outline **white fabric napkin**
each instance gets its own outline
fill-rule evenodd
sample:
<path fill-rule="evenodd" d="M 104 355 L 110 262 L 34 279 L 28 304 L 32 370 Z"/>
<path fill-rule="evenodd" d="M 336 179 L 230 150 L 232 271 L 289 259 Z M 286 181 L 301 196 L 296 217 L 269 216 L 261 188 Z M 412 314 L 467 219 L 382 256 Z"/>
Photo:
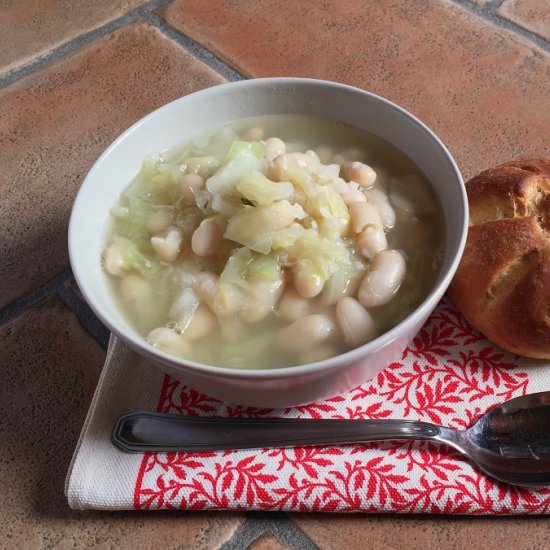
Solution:
<path fill-rule="evenodd" d="M 550 364 L 522 359 L 495 348 L 466 323 L 445 299 L 398 362 L 389 365 L 378 377 L 342 395 L 317 403 L 280 410 L 249 408 L 225 404 L 201 394 L 162 373 L 114 337 L 67 476 L 65 490 L 70 506 L 76 509 L 231 509 L 321 511 L 368 511 L 483 514 L 550 513 L 550 489 L 524 489 L 497 484 L 475 470 L 459 456 L 428 443 L 401 442 L 333 447 L 252 450 L 213 453 L 123 454 L 109 442 L 113 425 L 119 416 L 137 410 L 146 410 L 197 415 L 236 416 L 271 416 L 329 418 L 397 418 L 420 419 L 458 428 L 464 427 L 493 405 L 525 393 L 550 390 Z"/>

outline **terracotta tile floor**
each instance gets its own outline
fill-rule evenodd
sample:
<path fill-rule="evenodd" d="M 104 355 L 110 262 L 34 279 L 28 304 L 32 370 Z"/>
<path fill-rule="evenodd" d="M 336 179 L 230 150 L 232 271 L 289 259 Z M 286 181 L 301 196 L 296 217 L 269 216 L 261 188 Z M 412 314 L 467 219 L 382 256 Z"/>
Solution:
<path fill-rule="evenodd" d="M 540 518 L 463 518 L 429 517 L 197 513 L 121 514 L 71 512 L 63 498 L 63 478 L 101 367 L 107 333 L 80 298 L 67 266 L 66 227 L 71 204 L 82 178 L 102 149 L 119 133 L 144 114 L 178 96 L 231 79 L 265 75 L 301 75 L 334 79 L 360 86 L 393 99 L 421 117 L 443 137 L 467 177 L 492 164 L 518 156 L 550 154 L 550 14 L 546 0 L 394 0 L 343 0 L 336 2 L 181 0 L 72 2 L 25 0 L 4 4 L 0 21 L 0 255 L 0 331 L 2 336 L 0 401 L 2 454 L 0 462 L 2 548 L 212 548 L 264 550 L 286 548 L 437 549 L 441 548 L 550 549 L 550 523 Z"/>

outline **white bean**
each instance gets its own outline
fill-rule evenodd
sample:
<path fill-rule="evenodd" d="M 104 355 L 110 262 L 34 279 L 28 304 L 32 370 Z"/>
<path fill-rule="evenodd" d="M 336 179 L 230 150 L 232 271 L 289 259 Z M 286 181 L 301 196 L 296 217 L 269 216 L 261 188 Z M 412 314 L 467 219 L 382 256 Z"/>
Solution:
<path fill-rule="evenodd" d="M 269 178 L 274 181 L 284 181 L 287 177 L 287 170 L 291 164 L 294 164 L 301 168 L 309 168 L 315 166 L 313 158 L 304 153 L 296 152 L 294 153 L 286 153 L 279 155 L 268 164 L 266 173 Z"/>
<path fill-rule="evenodd" d="M 194 232 L 192 236 L 191 243 L 192 251 L 199 256 L 205 256 L 218 254 L 224 251 L 226 242 L 223 237 L 225 228 L 219 219 L 214 217 L 203 220 L 199 226 Z"/>
<path fill-rule="evenodd" d="M 352 225 L 352 229 L 354 233 L 361 233 L 367 226 L 382 227 L 382 221 L 378 209 L 374 204 L 366 202 L 356 202 L 349 205 L 349 209 Z"/>
<path fill-rule="evenodd" d="M 356 300 L 350 297 L 344 297 L 339 300 L 336 306 L 336 317 L 346 343 L 353 346 L 357 346 L 366 342 L 374 337 L 376 333 L 376 326 L 372 317 L 366 309 Z"/>
<path fill-rule="evenodd" d="M 169 262 L 173 262 L 178 256 L 180 252 L 182 240 L 182 233 L 177 227 L 171 226 L 162 234 L 151 237 L 150 243 L 152 247 L 162 260 Z"/>
<path fill-rule="evenodd" d="M 246 141 L 258 141 L 262 139 L 264 135 L 264 129 L 260 127 L 253 127 L 244 132 L 243 136 L 242 134 L 242 139 Z"/>
<path fill-rule="evenodd" d="M 106 249 L 103 256 L 103 263 L 104 267 L 109 274 L 120 277 L 126 273 L 126 268 L 124 258 L 122 252 L 121 246 L 116 243 L 111 243 Z"/>
<path fill-rule="evenodd" d="M 376 172 L 369 166 L 361 162 L 352 162 L 344 165 L 343 170 L 344 177 L 349 181 L 355 181 L 362 187 L 367 189 L 373 186 L 376 180 Z"/>
<path fill-rule="evenodd" d="M 329 278 L 324 285 L 323 290 L 320 296 L 320 303 L 324 306 L 331 306 L 337 303 L 338 300 L 343 296 L 348 295 L 348 289 L 351 283 L 352 276 L 353 275 L 346 270 L 340 269 Z"/>
<path fill-rule="evenodd" d="M 296 152 L 292 153 L 287 153 L 287 162 L 295 162 L 298 166 L 302 168 L 306 168 L 310 167 L 312 160 L 306 153 Z"/>
<path fill-rule="evenodd" d="M 273 161 L 273 160 L 286 152 L 286 145 L 280 138 L 272 137 L 265 140 L 265 158 L 269 161 Z"/>
<path fill-rule="evenodd" d="M 364 271 L 356 271 L 350 280 L 345 292 L 345 296 L 356 296 L 358 292 L 364 273 Z"/>
<path fill-rule="evenodd" d="M 165 207 L 160 207 L 149 217 L 145 223 L 145 226 L 148 231 L 153 234 L 159 233 L 165 230 L 172 224 L 174 217 L 174 213 L 172 207 L 164 206 Z"/>
<path fill-rule="evenodd" d="M 198 192 L 204 189 L 205 183 L 205 179 L 201 175 L 197 174 L 188 174 L 181 176 L 179 183 L 180 185 L 181 195 L 184 202 L 192 205 L 196 204 L 196 196 Z"/>
<path fill-rule="evenodd" d="M 219 276 L 216 274 L 208 272 L 202 272 L 197 275 L 194 289 L 199 298 L 210 307 L 211 311 L 216 311 L 216 299 L 218 294 L 219 284 Z"/>
<path fill-rule="evenodd" d="M 185 338 L 174 330 L 164 327 L 159 327 L 152 330 L 147 336 L 147 340 L 152 346 L 165 352 L 174 354 L 180 356 L 186 355 L 189 351 L 189 345 Z"/>
<path fill-rule="evenodd" d="M 305 316 L 311 312 L 311 301 L 299 295 L 293 287 L 288 287 L 284 293 L 277 307 L 280 318 L 287 322 L 293 322 L 300 318 Z"/>
<path fill-rule="evenodd" d="M 298 266 L 294 266 L 293 270 L 293 280 L 295 288 L 300 296 L 307 298 L 312 298 L 318 295 L 323 290 L 324 282 L 318 274 L 310 270 L 303 269 Z"/>
<path fill-rule="evenodd" d="M 270 161 L 267 167 L 266 174 L 268 178 L 276 182 L 283 181 L 285 177 L 285 173 L 288 167 L 288 163 L 286 154 L 281 154 L 274 159 Z"/>
<path fill-rule="evenodd" d="M 359 288 L 358 297 L 360 303 L 366 307 L 371 307 L 383 305 L 390 301 L 399 288 L 404 278 L 406 271 L 406 264 L 403 255 L 396 250 L 383 250 L 375 256 L 373 261 Z"/>
<path fill-rule="evenodd" d="M 387 249 L 388 244 L 386 236 L 382 227 L 380 226 L 367 226 L 361 233 L 357 239 L 357 244 L 360 251 L 363 256 L 368 259 L 372 259 L 380 252 Z"/>
<path fill-rule="evenodd" d="M 366 197 L 361 190 L 352 188 L 352 186 L 340 178 L 336 178 L 338 179 L 333 180 L 331 186 L 334 190 L 340 194 L 345 204 L 349 207 L 352 203 L 357 202 L 366 202 Z"/>
<path fill-rule="evenodd" d="M 362 192 L 358 190 L 354 191 L 352 190 L 347 194 L 342 196 L 344 203 L 348 206 L 353 203 L 358 202 L 366 202 L 366 199 L 367 200 L 365 196 Z"/>
<path fill-rule="evenodd" d="M 207 306 L 202 303 L 195 312 L 191 320 L 183 334 L 186 339 L 191 341 L 200 339 L 213 331 L 217 326 L 217 318 Z"/>
<path fill-rule="evenodd" d="M 283 350 L 290 353 L 296 353 L 308 351 L 312 347 L 327 339 L 335 330 L 335 324 L 327 315 L 321 314 L 314 314 L 299 319 L 281 330 L 277 338 L 278 346 Z"/>
<path fill-rule="evenodd" d="M 371 189 L 366 192 L 367 200 L 375 204 L 378 209 L 383 225 L 385 229 L 390 229 L 394 227 L 396 219 L 396 214 L 388 199 L 388 197 L 385 192 L 379 189 Z"/>
<path fill-rule="evenodd" d="M 346 181 L 339 177 L 333 180 L 330 185 L 331 185 L 332 189 L 342 195 L 342 196 L 350 192 L 351 189 Z"/>

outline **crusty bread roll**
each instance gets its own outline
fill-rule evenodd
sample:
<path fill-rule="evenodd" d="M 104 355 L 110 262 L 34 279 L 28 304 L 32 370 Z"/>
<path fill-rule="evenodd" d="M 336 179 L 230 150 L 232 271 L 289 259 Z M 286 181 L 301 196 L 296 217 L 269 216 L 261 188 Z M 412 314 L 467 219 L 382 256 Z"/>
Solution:
<path fill-rule="evenodd" d="M 450 296 L 468 321 L 494 343 L 511 352 L 528 357 L 550 359 L 550 160 L 535 159 L 512 162 L 484 171 L 466 184 L 470 210 L 470 228 L 464 255 L 449 291 Z"/>

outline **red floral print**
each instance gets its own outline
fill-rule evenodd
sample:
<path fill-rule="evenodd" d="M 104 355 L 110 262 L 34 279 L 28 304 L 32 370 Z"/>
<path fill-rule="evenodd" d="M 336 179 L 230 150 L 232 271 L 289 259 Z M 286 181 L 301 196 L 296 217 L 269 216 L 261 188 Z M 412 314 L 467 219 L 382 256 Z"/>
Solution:
<path fill-rule="evenodd" d="M 142 509 L 203 509 L 323 511 L 378 511 L 475 514 L 550 513 L 550 489 L 529 489 L 507 486 L 486 478 L 455 452 L 424 442 L 383 442 L 356 445 L 202 453 L 145 454 L 135 484 L 134 505 Z M 420 419 L 460 429 L 469 426 L 483 413 L 504 400 L 527 393 L 529 389 L 529 371 L 519 365 L 519 358 L 494 347 L 467 323 L 448 301 L 444 300 L 398 361 L 391 364 L 374 379 L 342 395 L 317 403 L 280 410 L 241 407 L 222 403 L 199 393 L 166 376 L 159 400 L 158 411 L 194 415 L 210 415 L 234 417 L 279 417 L 369 419 L 397 418 Z"/>

